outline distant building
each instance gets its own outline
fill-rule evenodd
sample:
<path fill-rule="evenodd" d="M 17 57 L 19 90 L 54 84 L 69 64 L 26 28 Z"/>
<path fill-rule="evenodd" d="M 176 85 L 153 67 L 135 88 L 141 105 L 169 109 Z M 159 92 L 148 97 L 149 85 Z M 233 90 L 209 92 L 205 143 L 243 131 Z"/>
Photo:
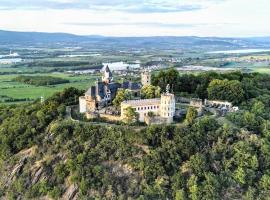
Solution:
<path fill-rule="evenodd" d="M 223 107 L 227 109 L 228 111 L 232 109 L 233 106 L 231 102 L 225 101 L 213 100 L 209 100 L 205 99 L 204 104 L 206 107 L 212 107 L 219 108 L 223 108 Z"/>
<path fill-rule="evenodd" d="M 81 97 L 80 97 L 79 101 L 80 105 L 80 112 L 82 113 L 89 112 L 87 111 L 92 112 L 112 104 L 112 102 L 116 95 L 117 91 L 117 90 L 121 88 L 126 89 L 133 93 L 135 97 L 140 95 L 141 84 L 136 83 L 129 81 L 123 82 L 122 84 L 120 83 L 114 82 L 112 73 L 109 68 L 110 67 L 106 66 L 104 73 L 102 77 L 102 81 L 99 79 L 97 79 L 94 86 L 92 86 L 86 91 L 85 96 Z"/>
<path fill-rule="evenodd" d="M 173 118 L 175 114 L 175 98 L 174 94 L 170 93 L 169 94 L 169 89 L 167 86 L 167 92 L 161 95 L 161 98 L 149 99 L 135 100 L 131 100 L 122 102 L 121 107 L 121 118 L 124 119 L 125 117 L 125 110 L 129 107 L 133 108 L 139 115 L 139 121 L 142 122 L 146 122 L 150 114 L 149 113 L 153 114 L 155 117 L 155 123 L 171 123 L 173 122 Z"/>
<path fill-rule="evenodd" d="M 151 85 L 151 72 L 147 70 L 144 70 L 141 74 L 141 82 L 143 86 L 147 85 Z"/>

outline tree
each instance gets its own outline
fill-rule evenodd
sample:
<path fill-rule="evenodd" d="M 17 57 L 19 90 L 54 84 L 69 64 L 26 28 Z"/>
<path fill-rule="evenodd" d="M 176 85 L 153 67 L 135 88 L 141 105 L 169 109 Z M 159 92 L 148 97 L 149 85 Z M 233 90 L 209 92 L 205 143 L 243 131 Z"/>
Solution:
<path fill-rule="evenodd" d="M 246 182 L 246 175 L 244 169 L 242 167 L 238 167 L 235 171 L 233 175 L 234 179 L 241 184 L 245 184 Z"/>
<path fill-rule="evenodd" d="M 263 114 L 265 110 L 265 105 L 260 101 L 255 101 L 253 105 L 252 106 L 252 111 L 251 109 L 252 113 L 254 113 L 255 115 L 259 115 L 259 116 Z"/>
<path fill-rule="evenodd" d="M 116 107 L 119 107 L 123 101 L 129 100 L 132 99 L 132 95 L 128 90 L 122 89 L 118 89 L 117 93 L 113 101 L 113 105 Z"/>
<path fill-rule="evenodd" d="M 156 97 L 160 97 L 160 90 L 161 90 L 159 86 L 147 85 L 146 85 L 142 87 L 141 90 L 141 97 L 145 99 L 156 98 Z"/>
<path fill-rule="evenodd" d="M 135 110 L 135 109 L 131 107 L 126 107 L 128 108 L 124 109 L 124 113 L 125 119 L 124 121 L 127 123 L 133 123 L 138 121 L 138 114 Z"/>
<path fill-rule="evenodd" d="M 187 183 L 190 195 L 189 194 L 190 199 L 195 200 L 199 200 L 200 198 L 200 191 L 197 184 L 198 179 L 195 175 L 191 175 L 191 177 L 189 178 Z"/>
<path fill-rule="evenodd" d="M 259 183 L 260 189 L 263 190 L 268 191 L 266 190 L 270 191 L 270 176 L 268 174 L 264 174 L 261 178 L 260 182 Z"/>
<path fill-rule="evenodd" d="M 185 122 L 190 125 L 191 124 L 193 123 L 195 118 L 196 118 L 198 113 L 197 114 L 197 110 L 193 107 L 189 107 L 187 111 Z"/>
<path fill-rule="evenodd" d="M 224 80 L 215 79 L 210 82 L 210 83 L 207 90 L 208 92 L 208 97 L 209 99 L 218 100 L 226 100 L 236 104 L 242 102 L 244 98 L 244 91 L 240 82 L 236 80 L 234 80 L 230 81 L 226 79 Z"/>
<path fill-rule="evenodd" d="M 174 92 L 175 91 L 176 91 L 179 81 L 179 73 L 176 69 L 172 68 L 168 69 L 170 70 L 165 71 L 161 71 L 155 76 L 153 76 L 152 81 L 153 85 L 159 86 L 162 90 L 163 92 L 168 84 L 169 84 Z"/>
<path fill-rule="evenodd" d="M 184 190 L 180 189 L 182 190 L 177 190 L 175 196 L 175 200 L 186 200 L 186 198 Z"/>

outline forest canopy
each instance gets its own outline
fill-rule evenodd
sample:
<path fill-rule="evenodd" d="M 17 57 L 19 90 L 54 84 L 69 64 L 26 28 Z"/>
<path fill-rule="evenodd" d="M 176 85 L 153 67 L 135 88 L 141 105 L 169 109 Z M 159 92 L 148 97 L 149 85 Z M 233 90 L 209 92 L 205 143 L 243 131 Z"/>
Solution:
<path fill-rule="evenodd" d="M 87 123 L 78 123 L 65 118 L 65 109 L 67 105 L 71 105 L 84 92 L 74 88 L 70 88 L 54 95 L 43 103 L 37 102 L 21 105 L 0 105 L 0 195 L 9 199 L 40 199 L 46 196 L 54 199 L 65 198 L 71 194 L 80 199 L 94 198 L 101 199 L 139 199 L 143 200 L 184 199 L 259 199 L 267 199 L 270 195 L 270 75 L 256 74 L 245 74 L 238 72 L 219 74 L 211 72 L 194 75 L 188 74 L 179 76 L 172 71 L 169 77 L 162 75 L 169 72 L 165 71 L 154 76 L 161 76 L 160 80 L 155 78 L 153 82 L 164 90 L 168 82 L 177 80 L 174 85 L 174 91 L 196 96 L 209 98 L 217 85 L 231 94 L 226 85 L 232 85 L 236 87 L 237 91 L 242 88 L 243 96 L 238 102 L 240 112 L 231 113 L 220 119 L 209 116 L 195 118 L 197 112 L 190 108 L 188 112 L 186 123 L 179 123 L 171 125 L 155 125 L 140 128 L 121 125 L 109 126 Z M 122 90 L 122 98 L 126 94 Z M 206 90 L 213 87 L 213 91 Z"/>

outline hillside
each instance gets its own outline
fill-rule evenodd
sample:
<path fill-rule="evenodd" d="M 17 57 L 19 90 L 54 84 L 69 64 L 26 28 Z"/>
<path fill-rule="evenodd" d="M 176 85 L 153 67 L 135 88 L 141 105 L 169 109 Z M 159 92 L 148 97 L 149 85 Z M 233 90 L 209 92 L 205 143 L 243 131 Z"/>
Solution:
<path fill-rule="evenodd" d="M 50 33 L 26 32 L 0 31 L 0 44 L 3 45 L 7 44 L 12 45 L 55 45 L 62 46 L 73 45 L 77 46 L 79 45 L 97 48 L 112 49 L 116 48 L 143 49 L 150 49 L 154 48 L 163 49 L 205 49 L 209 50 L 214 49 L 222 49 L 220 50 L 243 48 L 270 48 L 270 37 L 244 38 L 229 38 L 207 37 L 194 37 L 190 36 L 182 37 L 159 36 L 155 37 L 114 37 L 92 36 L 80 36 L 71 34 L 61 33 Z"/>
<path fill-rule="evenodd" d="M 228 114 L 225 119 L 217 120 L 210 116 L 201 117 L 187 123 L 178 123 L 174 125 L 155 125 L 135 130 L 133 126 L 124 125 L 104 126 L 92 123 L 81 123 L 68 120 L 65 115 L 66 106 L 73 102 L 84 92 L 73 88 L 65 89 L 62 93 L 57 93 L 43 103 L 37 102 L 19 105 L 4 105 L 0 107 L 0 196 L 6 199 L 96 199 L 181 199 L 266 199 L 270 194 L 270 175 L 269 171 L 270 163 L 269 157 L 270 153 L 269 137 L 270 133 L 270 88 L 269 75 L 255 74 L 244 74 L 237 72 L 225 74 L 209 73 L 201 73 L 197 76 L 191 75 L 176 77 L 176 82 L 181 82 L 183 91 L 188 91 L 194 94 L 209 96 L 222 90 L 229 92 L 226 98 L 231 98 L 237 90 L 233 91 L 226 87 L 215 90 L 213 85 L 206 82 L 225 82 L 240 85 L 243 92 L 242 97 L 237 99 L 242 112 Z M 160 79 L 156 79 L 156 84 L 163 84 Z M 165 73 L 159 73 L 156 78 L 162 77 Z M 173 76 L 166 81 L 173 81 Z M 180 92 L 181 88 L 174 88 Z M 182 85 L 183 79 L 186 85 Z"/>

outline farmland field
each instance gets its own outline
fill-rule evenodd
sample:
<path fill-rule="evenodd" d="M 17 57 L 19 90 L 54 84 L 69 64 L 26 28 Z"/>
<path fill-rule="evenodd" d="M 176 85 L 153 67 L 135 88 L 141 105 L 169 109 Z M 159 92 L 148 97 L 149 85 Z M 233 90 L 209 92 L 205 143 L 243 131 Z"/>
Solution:
<path fill-rule="evenodd" d="M 190 66 L 190 69 L 180 70 L 180 73 L 192 73 L 196 74 L 202 71 L 221 71 L 226 73 L 226 71 L 239 70 L 249 72 L 270 73 L 270 53 L 268 52 L 233 55 L 228 54 L 207 54 L 208 51 L 196 50 L 181 51 L 175 50 L 156 50 L 152 49 L 135 51 L 131 49 L 125 49 L 121 51 L 117 49 L 91 49 L 86 47 L 80 48 L 75 48 L 31 47 L 26 47 L 17 47 L 12 51 L 16 51 L 22 60 L 20 63 L 6 64 L 0 64 L 0 103 L 12 103 L 32 101 L 38 99 L 42 96 L 46 98 L 56 92 L 61 91 L 65 88 L 70 87 L 75 87 L 79 89 L 85 90 L 95 82 L 96 78 L 100 78 L 101 75 L 97 72 L 89 74 L 76 74 L 77 71 L 99 71 L 102 67 L 102 63 L 108 63 L 112 62 L 119 63 L 121 62 L 130 64 L 136 61 L 140 61 L 142 67 L 154 66 L 152 72 L 172 67 L 180 69 Z M 44 86 L 37 86 L 14 81 L 17 76 L 49 76 L 66 79 L 69 83 Z M 120 78 L 129 79 L 134 79 L 139 80 L 139 76 L 134 76 L 139 71 L 133 71 L 135 74 L 118 77 L 114 73 L 114 78 L 120 80 Z M 9 51 L 9 47 L 2 48 L 1 54 L 6 55 Z"/>
<path fill-rule="evenodd" d="M 41 97 L 42 95 L 45 99 L 46 98 L 50 96 L 54 93 L 60 91 L 61 91 L 65 88 L 70 87 L 75 87 L 79 89 L 83 89 L 84 90 L 92 84 L 93 84 L 97 77 L 94 75 L 79 75 L 75 76 L 67 74 L 61 73 L 57 74 L 42 74 L 43 77 L 44 75 L 49 76 L 57 77 L 66 79 L 70 81 L 69 83 L 47 86 L 35 86 L 14 81 L 13 79 L 17 77 L 19 75 L 1 75 L 0 78 L 0 102 L 6 101 L 9 99 L 26 100 L 26 99 L 30 100 L 34 100 Z M 41 74 L 35 74 L 35 76 L 41 75 Z"/>

